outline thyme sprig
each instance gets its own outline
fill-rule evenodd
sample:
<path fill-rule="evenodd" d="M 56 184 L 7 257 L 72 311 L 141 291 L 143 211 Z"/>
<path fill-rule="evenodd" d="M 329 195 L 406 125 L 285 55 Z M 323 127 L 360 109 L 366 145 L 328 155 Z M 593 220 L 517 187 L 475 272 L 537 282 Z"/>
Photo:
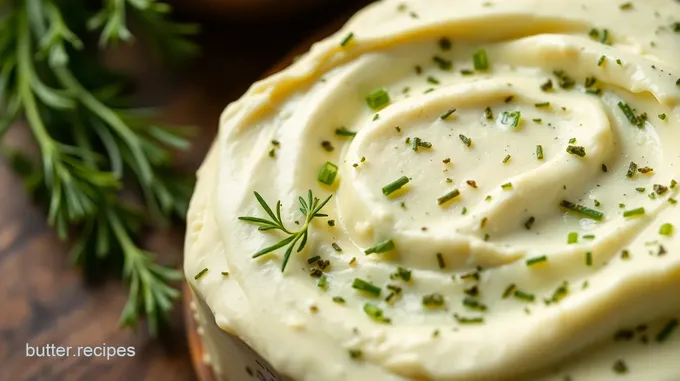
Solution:
<path fill-rule="evenodd" d="M 180 293 L 168 283 L 182 277 L 180 272 L 156 263 L 152 255 L 136 244 L 142 227 L 168 223 L 173 216 L 184 217 L 192 189 L 192 180 L 173 174 L 171 149 L 184 149 L 189 145 L 181 129 L 157 124 L 149 111 L 130 107 L 124 79 L 104 69 L 98 58 L 101 49 L 114 42 L 132 42 L 133 36 L 127 26 L 127 19 L 135 18 L 150 45 L 163 45 L 162 52 L 188 58 L 197 47 L 184 36 L 196 27 L 170 22 L 167 17 L 170 7 L 158 0 L 106 0 L 101 2 L 41 0 L 0 0 L 0 143 L 6 131 L 20 118 L 26 121 L 39 150 L 39 160 L 33 160 L 24 153 L 0 144 L 0 152 L 24 180 L 27 190 L 47 208 L 49 225 L 54 226 L 60 238 L 65 240 L 75 233 L 72 257 L 88 273 L 106 260 L 122 258 L 124 280 L 129 284 L 129 296 L 120 319 L 121 326 L 133 326 L 146 315 L 150 333 L 155 335 L 160 324 L 168 318 L 174 301 Z M 93 38 L 99 37 L 100 44 L 89 44 Z"/>
<path fill-rule="evenodd" d="M 262 208 L 271 219 L 248 216 L 239 217 L 238 219 L 258 226 L 259 231 L 279 230 L 288 236 L 273 245 L 262 249 L 251 257 L 258 258 L 283 247 L 287 247 L 282 263 L 281 271 L 284 272 L 293 250 L 298 242 L 300 242 L 297 249 L 298 254 L 304 249 L 308 238 L 309 228 L 312 220 L 317 217 L 325 217 L 329 216 L 318 212 L 328 203 L 332 196 L 331 194 L 323 201 L 313 195 L 312 191 L 309 189 L 307 201 L 301 195 L 298 199 L 300 204 L 300 211 L 305 217 L 305 222 L 299 231 L 292 231 L 286 228 L 281 217 L 281 200 L 277 201 L 275 213 L 260 194 L 257 192 L 253 192 L 255 197 Z"/>

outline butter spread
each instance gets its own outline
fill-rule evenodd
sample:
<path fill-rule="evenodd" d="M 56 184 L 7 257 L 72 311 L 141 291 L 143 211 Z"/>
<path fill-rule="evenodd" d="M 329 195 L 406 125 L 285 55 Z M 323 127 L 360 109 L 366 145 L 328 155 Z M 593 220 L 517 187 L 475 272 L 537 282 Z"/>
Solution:
<path fill-rule="evenodd" d="M 619 380 L 680 381 L 680 258 L 678 194 L 680 173 L 680 3 L 670 0 L 490 0 L 388 0 L 375 3 L 355 15 L 341 30 L 316 45 L 286 70 L 254 84 L 242 98 L 228 106 L 221 118 L 219 135 L 201 170 L 189 213 L 185 266 L 187 277 L 206 315 L 224 331 L 244 341 L 276 369 L 296 381 L 387 380 Z M 287 245 L 253 260 L 253 254 L 283 240 L 304 227 L 308 190 L 321 200 L 332 197 L 308 226 L 302 251 L 293 246 L 285 271 L 281 271 Z M 288 232 L 262 229 L 237 217 L 270 218 L 252 192 L 256 191 L 272 209 L 281 201 L 281 220 Z M 205 336 L 212 363 L 225 378 L 229 376 L 230 357 L 219 352 L 221 336 Z"/>

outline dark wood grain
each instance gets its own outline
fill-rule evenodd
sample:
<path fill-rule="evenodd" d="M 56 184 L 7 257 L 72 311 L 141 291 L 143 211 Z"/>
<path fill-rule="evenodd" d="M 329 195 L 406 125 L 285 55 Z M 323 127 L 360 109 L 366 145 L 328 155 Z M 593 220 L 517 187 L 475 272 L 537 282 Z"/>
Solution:
<path fill-rule="evenodd" d="M 69 245 L 59 241 L 55 234 L 45 223 L 45 214 L 26 196 L 20 181 L 0 158 L 0 380 L 54 380 L 158 380 L 167 381 L 196 379 L 187 348 L 186 334 L 181 308 L 173 312 L 171 328 L 159 340 L 150 339 L 143 326 L 134 331 L 118 329 L 118 317 L 127 297 L 127 290 L 115 276 L 100 276 L 93 281 L 86 281 L 79 269 L 70 266 L 68 256 Z M 193 65 L 180 71 L 171 71 L 145 54 L 145 48 L 134 48 L 111 52 L 107 58 L 113 67 L 128 73 L 140 81 L 139 105 L 168 105 L 163 119 L 174 123 L 196 125 L 198 134 L 191 150 L 178 156 L 178 166 L 192 172 L 198 167 L 214 136 L 219 115 L 226 104 L 236 99 L 256 80 L 302 40 L 334 17 L 358 5 L 345 3 L 340 7 L 326 7 L 320 12 L 259 24 L 252 20 L 245 24 L 232 19 L 228 24 L 216 17 L 206 20 L 200 41 L 204 55 Z M 99 346 L 105 344 L 111 346 L 133 346 L 137 354 L 133 357 L 119 357 L 108 360 L 100 357 L 26 357 L 26 345 Z M 144 238 L 142 246 L 158 253 L 161 261 L 180 267 L 183 235 L 183 226 L 151 231 Z M 10 143 L 21 146 L 30 140 L 23 125 L 16 125 L 11 132 Z M 182 18 L 194 19 L 189 9 L 180 9 Z"/>

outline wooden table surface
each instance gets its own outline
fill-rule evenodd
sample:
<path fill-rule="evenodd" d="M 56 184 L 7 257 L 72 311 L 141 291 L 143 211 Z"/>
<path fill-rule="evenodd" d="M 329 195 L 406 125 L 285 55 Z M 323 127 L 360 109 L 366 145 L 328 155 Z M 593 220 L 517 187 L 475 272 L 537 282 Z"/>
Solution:
<path fill-rule="evenodd" d="M 118 317 L 127 297 L 127 290 L 116 276 L 101 276 L 94 280 L 86 280 L 79 269 L 69 264 L 67 243 L 62 243 L 46 224 L 44 211 L 38 209 L 25 194 L 21 183 L 0 157 L 0 381 L 47 380 L 128 380 L 195 380 L 187 348 L 184 324 L 179 306 L 175 309 L 170 329 L 158 339 L 150 339 L 143 325 L 134 330 L 118 330 Z M 236 99 L 256 80 L 299 42 L 333 18 L 358 6 L 346 3 L 285 20 L 242 20 L 214 15 L 205 16 L 186 11 L 180 16 L 189 19 L 200 17 L 204 28 L 199 40 L 203 50 L 201 57 L 192 65 L 181 70 L 170 71 L 147 55 L 140 47 L 108 53 L 111 65 L 139 79 L 140 87 L 139 104 L 144 105 L 168 105 L 163 120 L 197 126 L 199 133 L 190 151 L 179 157 L 179 166 L 188 171 L 196 171 L 215 133 L 218 117 L 226 104 Z M 136 356 L 107 359 L 100 357 L 27 357 L 27 345 L 34 347 L 48 344 L 63 346 L 134 346 Z M 180 267 L 184 227 L 178 226 L 165 230 L 149 232 L 144 238 L 143 245 L 159 254 L 162 261 Z M 24 125 L 15 125 L 9 137 L 13 143 L 22 144 L 26 139 Z"/>

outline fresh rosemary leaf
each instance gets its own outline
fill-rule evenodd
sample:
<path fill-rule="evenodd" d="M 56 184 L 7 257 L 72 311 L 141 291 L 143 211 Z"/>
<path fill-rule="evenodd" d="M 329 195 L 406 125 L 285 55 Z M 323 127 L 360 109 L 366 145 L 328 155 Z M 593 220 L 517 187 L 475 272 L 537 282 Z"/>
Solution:
<path fill-rule="evenodd" d="M 328 203 L 332 196 L 330 195 L 322 201 L 314 196 L 311 190 L 309 190 L 307 200 L 299 196 L 300 210 L 305 216 L 305 222 L 299 231 L 291 231 L 286 228 L 281 218 L 281 203 L 279 200 L 276 205 L 276 213 L 274 213 L 262 196 L 257 192 L 253 192 L 258 203 L 271 219 L 269 220 L 263 218 L 247 216 L 239 217 L 238 219 L 245 222 L 260 226 L 261 231 L 263 226 L 268 228 L 263 230 L 278 230 L 287 235 L 287 237 L 270 246 L 262 249 L 253 255 L 254 259 L 273 252 L 282 247 L 287 247 L 282 262 L 281 271 L 284 272 L 293 250 L 297 246 L 297 252 L 301 252 L 306 245 L 308 234 L 308 230 L 313 219 L 319 217 L 326 217 L 326 214 L 319 213 L 322 208 Z"/>

